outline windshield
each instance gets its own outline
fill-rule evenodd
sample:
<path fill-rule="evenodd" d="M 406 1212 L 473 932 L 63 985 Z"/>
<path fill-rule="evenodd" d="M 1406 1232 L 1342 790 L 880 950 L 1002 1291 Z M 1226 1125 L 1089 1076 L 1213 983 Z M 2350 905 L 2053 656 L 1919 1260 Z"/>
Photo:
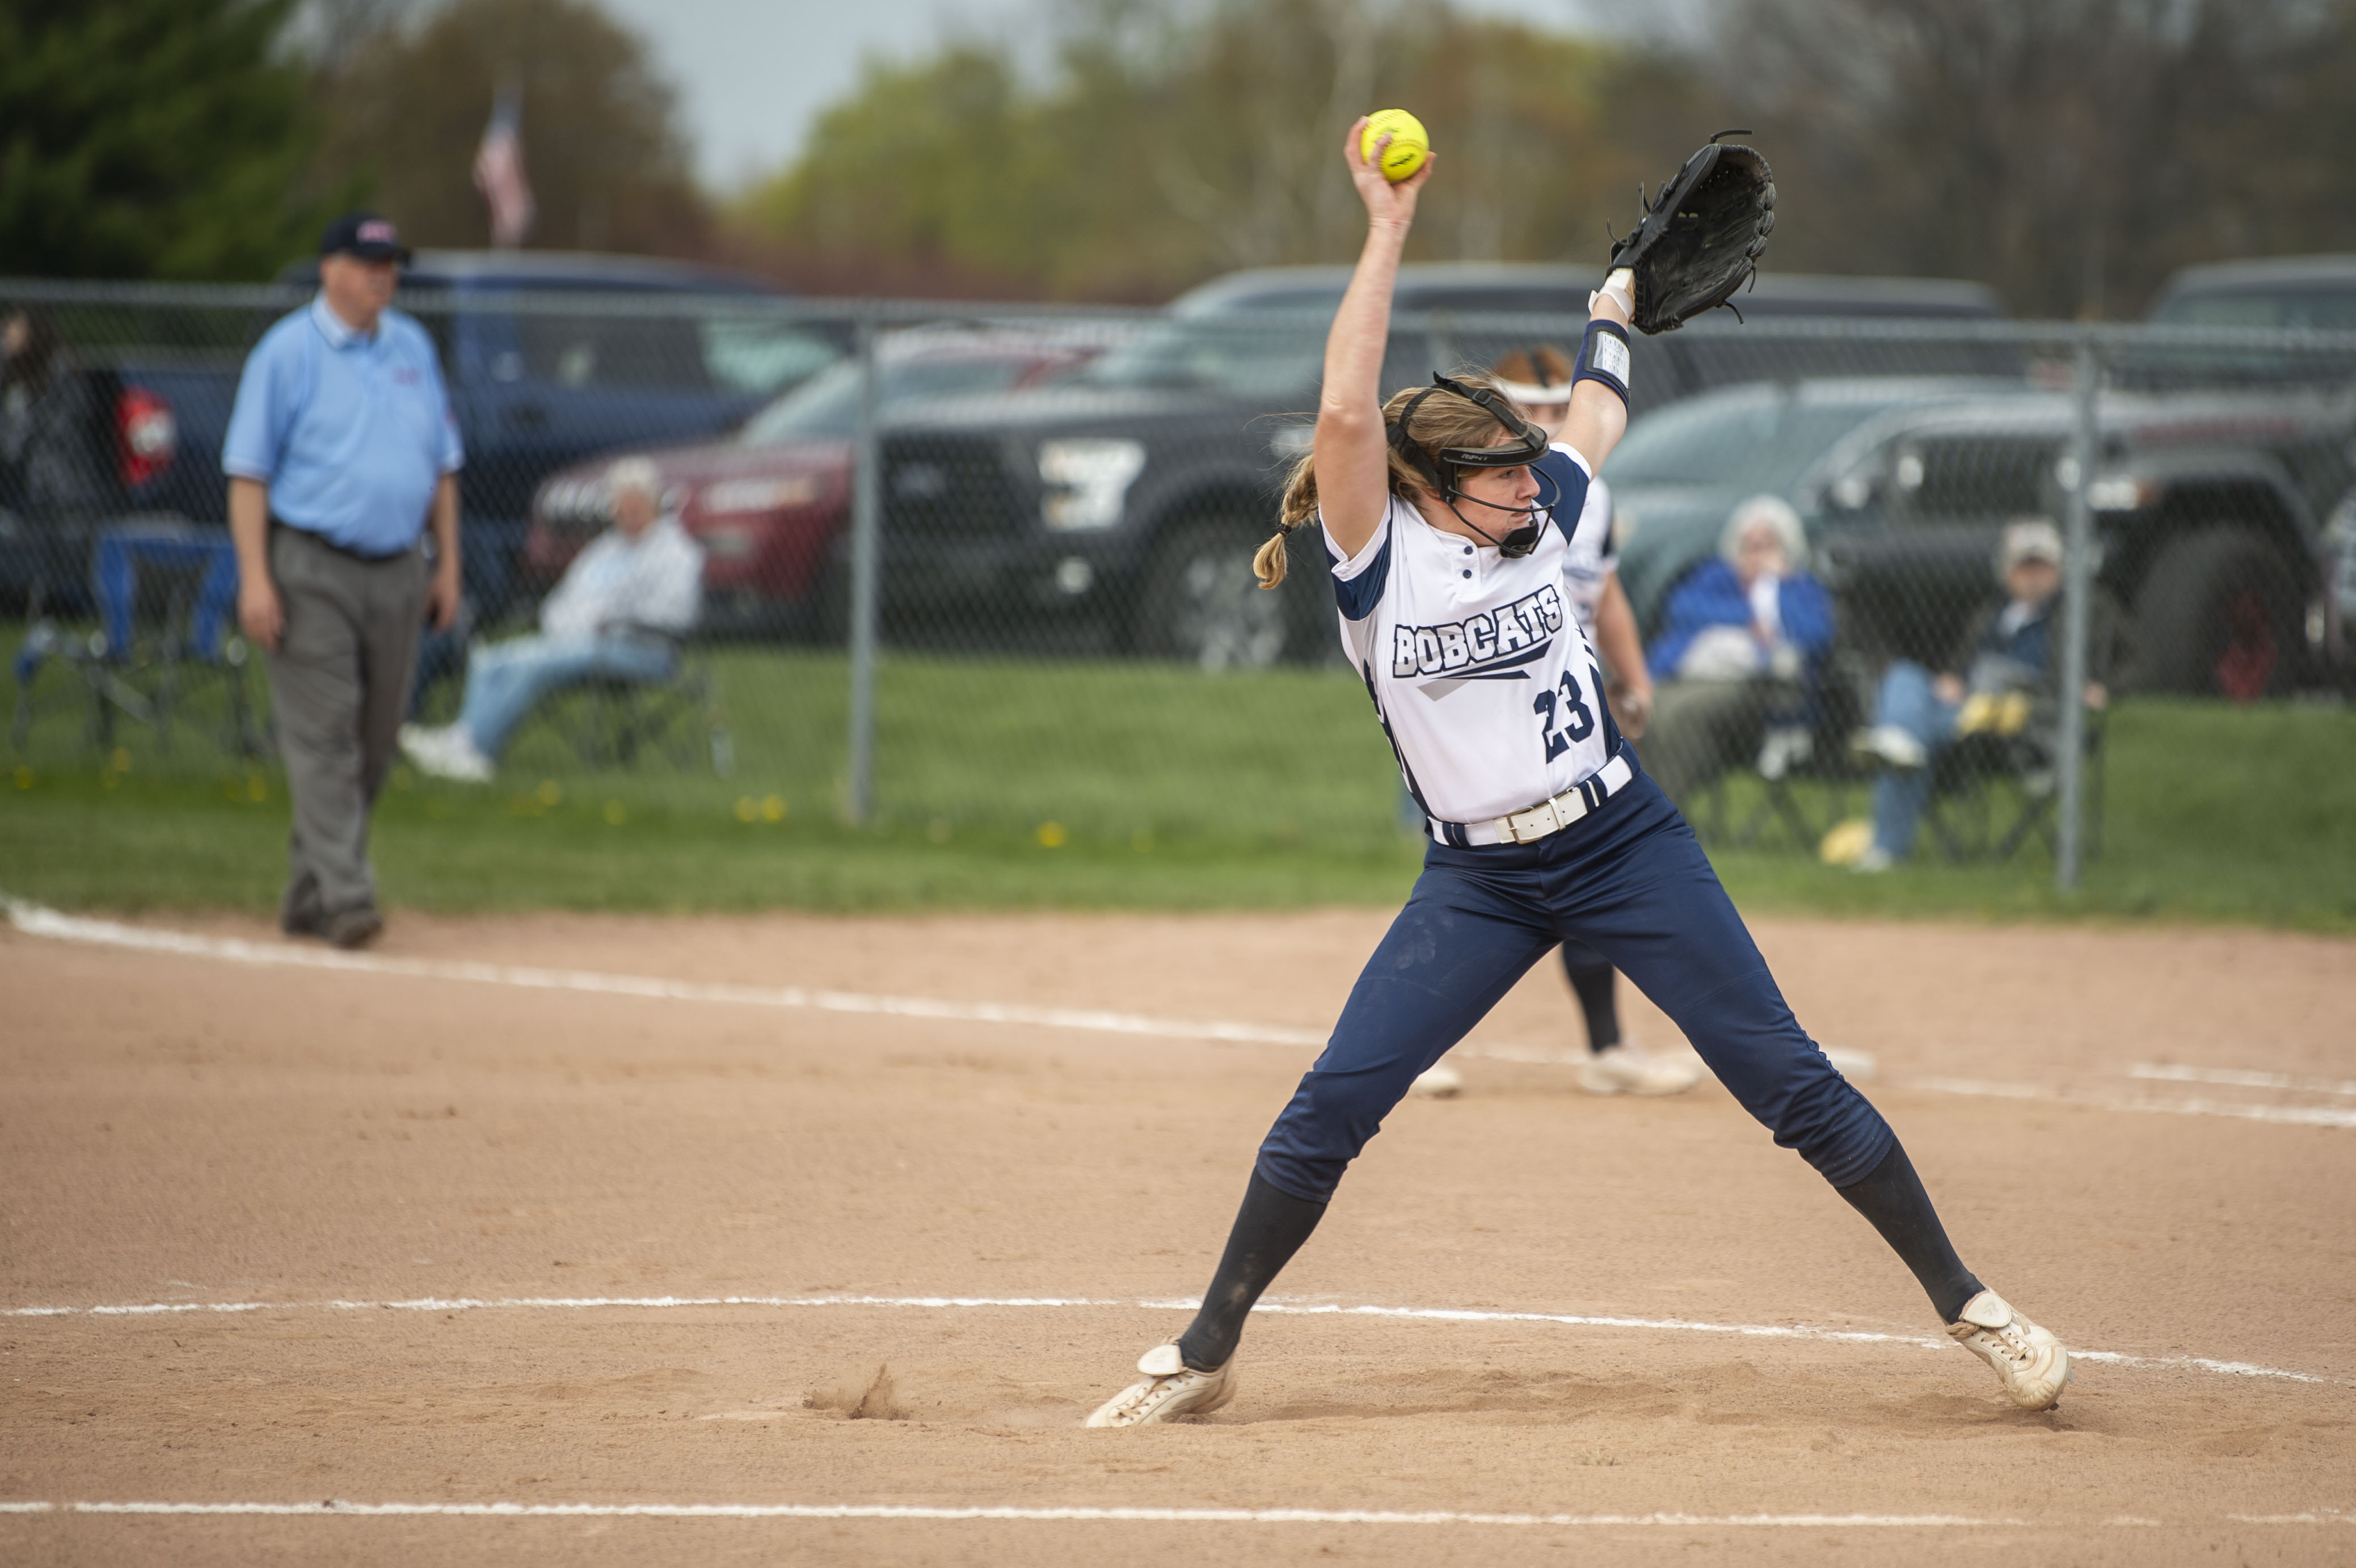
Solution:
<path fill-rule="evenodd" d="M 1161 322 L 1086 367 L 1075 379 L 1079 384 L 1124 388 L 1196 388 L 1251 398 L 1299 397 L 1315 386 L 1321 370 L 1324 334 L 1322 328 L 1294 329 L 1250 320 L 1169 320 Z"/>
<path fill-rule="evenodd" d="M 770 446 L 802 438 L 849 435 L 856 430 L 860 393 L 860 374 L 857 360 L 844 358 L 762 410 L 744 429 L 739 443 L 750 446 Z M 879 403 L 1004 390 L 1035 368 L 1040 361 L 1031 357 L 1010 354 L 987 358 L 926 358 L 880 365 Z"/>
<path fill-rule="evenodd" d="M 2176 326 L 2269 328 L 2356 329 L 2356 285 L 2346 289 L 2205 294 L 2180 298 L 2162 306 L 2153 319 Z"/>
<path fill-rule="evenodd" d="M 1687 484 L 1773 489 L 1791 486 L 1817 456 L 1884 406 L 1862 402 L 1811 405 L 1788 393 L 1747 392 L 1729 396 L 1707 396 L 1675 404 L 1637 419 L 1611 456 L 1604 477 L 1612 484 Z"/>
<path fill-rule="evenodd" d="M 1227 315 L 1332 312 L 1337 308 L 1344 291 L 1341 285 L 1272 290 L 1193 305 L 1185 312 L 1190 317 L 1212 317 Z"/>

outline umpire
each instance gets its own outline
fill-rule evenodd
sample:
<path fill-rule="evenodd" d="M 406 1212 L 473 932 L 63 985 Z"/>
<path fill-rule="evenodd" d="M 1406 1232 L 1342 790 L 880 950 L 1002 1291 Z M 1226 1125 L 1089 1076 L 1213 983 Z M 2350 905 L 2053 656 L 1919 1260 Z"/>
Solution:
<path fill-rule="evenodd" d="M 355 949 L 381 931 L 367 845 L 369 811 L 395 755 L 396 732 L 407 708 L 422 621 L 447 628 L 459 608 L 458 479 L 463 453 L 432 341 L 413 318 L 388 308 L 409 253 L 391 221 L 357 212 L 330 224 L 321 240 L 318 295 L 270 328 L 243 366 L 224 447 L 230 516 L 240 571 L 239 616 L 246 635 L 264 651 L 294 815 L 282 929 Z M 431 564 L 421 545 L 429 521 L 434 537 Z"/>

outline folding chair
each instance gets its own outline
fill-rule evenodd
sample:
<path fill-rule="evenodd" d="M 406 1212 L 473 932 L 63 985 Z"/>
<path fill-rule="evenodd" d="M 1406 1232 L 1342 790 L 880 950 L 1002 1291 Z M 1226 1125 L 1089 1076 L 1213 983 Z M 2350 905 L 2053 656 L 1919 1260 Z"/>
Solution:
<path fill-rule="evenodd" d="M 642 753 L 652 750 L 684 772 L 708 765 L 716 776 L 726 777 L 734 768 L 733 738 L 719 701 L 717 682 L 709 650 L 683 639 L 670 639 L 676 652 L 669 676 L 652 682 L 598 676 L 558 693 L 542 704 L 540 715 L 564 741 L 585 768 L 633 768 Z"/>
<path fill-rule="evenodd" d="M 1944 857 L 1952 863 L 2007 860 L 2033 836 L 2051 853 L 2057 853 L 2060 752 L 2058 724 L 2047 718 L 2009 736 L 1984 730 L 1962 736 L 1938 758 L 1925 822 Z M 2090 859 L 2100 855 L 2106 778 L 2106 717 L 2102 710 L 2089 710 L 2085 716 L 2082 799 L 2084 811 L 2082 840 Z"/>
<path fill-rule="evenodd" d="M 1744 849 L 1764 847 L 1781 833 L 1804 853 L 1814 854 L 1826 833 L 1850 813 L 1850 795 L 1865 782 L 1846 745 L 1859 708 L 1854 686 L 1837 655 L 1816 690 L 1806 729 L 1792 740 L 1769 740 L 1740 765 L 1722 771 L 1697 789 L 1687 816 L 1698 837 L 1709 845 Z M 1791 686 L 1763 682 L 1757 700 L 1762 709 L 1791 702 Z M 1730 780 L 1753 780 L 1758 792 L 1738 817 L 1730 797 Z"/>
<path fill-rule="evenodd" d="M 247 644 L 232 628 L 238 583 L 234 547 L 224 530 L 202 528 L 176 520 L 138 520 L 110 524 L 98 531 L 91 576 L 99 627 L 84 633 L 67 629 L 43 614 L 39 587 L 28 610 L 28 632 L 13 662 L 18 691 L 11 741 L 21 751 L 38 712 L 34 689 L 42 666 L 53 657 L 74 670 L 80 679 L 86 743 L 97 750 L 112 748 L 119 717 L 153 727 L 166 756 L 171 752 L 176 716 L 195 686 L 210 682 L 222 688 L 224 708 L 216 739 L 225 753 L 239 758 L 262 755 L 264 744 L 246 689 Z"/>

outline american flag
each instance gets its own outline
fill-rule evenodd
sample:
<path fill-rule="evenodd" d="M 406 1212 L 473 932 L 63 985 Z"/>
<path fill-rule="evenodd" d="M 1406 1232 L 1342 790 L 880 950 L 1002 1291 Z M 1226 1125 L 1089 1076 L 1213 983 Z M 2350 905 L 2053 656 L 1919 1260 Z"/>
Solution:
<path fill-rule="evenodd" d="M 519 130 L 521 112 L 520 93 L 510 88 L 498 91 L 493 113 L 480 143 L 473 170 L 474 184 L 489 204 L 493 243 L 497 249 L 519 248 L 536 214 L 534 199 L 525 173 Z"/>

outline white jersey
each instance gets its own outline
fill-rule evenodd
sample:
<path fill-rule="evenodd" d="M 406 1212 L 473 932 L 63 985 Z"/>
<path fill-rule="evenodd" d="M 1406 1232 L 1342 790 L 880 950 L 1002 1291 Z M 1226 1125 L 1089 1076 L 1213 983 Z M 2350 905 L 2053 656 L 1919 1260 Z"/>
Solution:
<path fill-rule="evenodd" d="M 1411 504 L 1392 496 L 1374 534 L 1354 556 L 1342 557 L 1328 537 L 1344 646 L 1365 681 L 1410 790 L 1440 843 L 1471 843 L 1463 829 L 1524 810 L 1575 788 L 1612 760 L 1620 741 L 1601 695 L 1596 660 L 1564 589 L 1570 541 L 1561 520 L 1580 518 L 1591 478 L 1582 458 L 1559 445 L 1535 466 L 1559 491 L 1538 545 L 1525 558 L 1506 558 L 1498 549 L 1432 529 Z"/>
<path fill-rule="evenodd" d="M 1576 527 L 1571 531 L 1564 564 L 1565 588 L 1580 627 L 1591 643 L 1594 639 L 1597 610 L 1611 575 L 1616 570 L 1616 555 L 1612 550 L 1610 488 L 1599 478 L 1590 480 Z"/>

